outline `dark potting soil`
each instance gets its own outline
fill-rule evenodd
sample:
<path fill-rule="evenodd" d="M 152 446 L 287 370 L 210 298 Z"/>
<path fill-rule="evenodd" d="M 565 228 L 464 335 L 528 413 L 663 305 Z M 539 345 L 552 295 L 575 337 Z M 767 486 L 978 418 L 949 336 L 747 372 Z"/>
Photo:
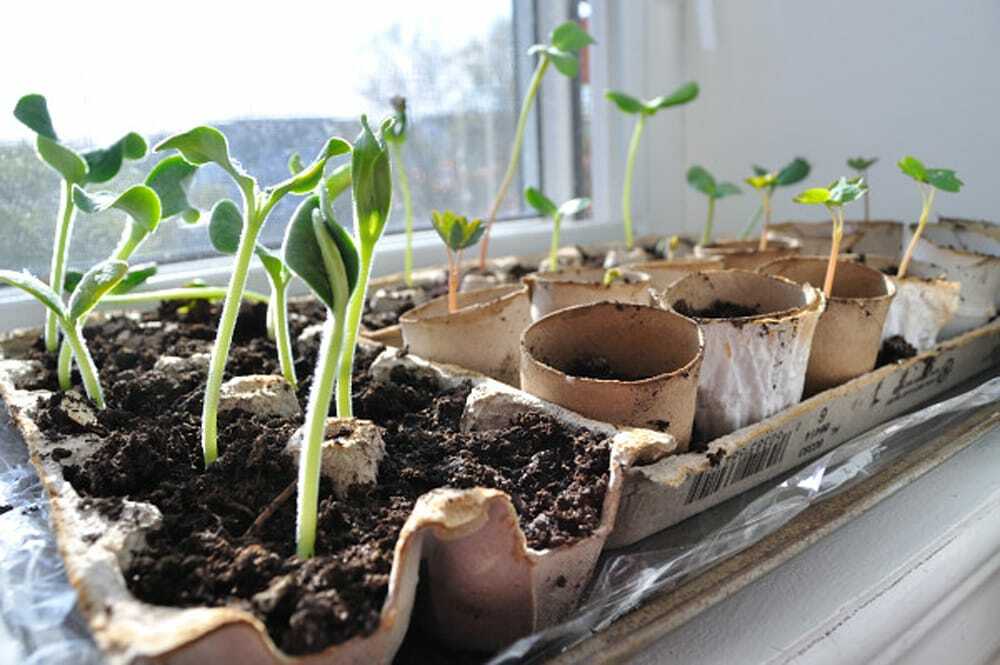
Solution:
<path fill-rule="evenodd" d="M 420 303 L 446 294 L 448 289 L 446 281 L 432 285 L 408 287 L 404 284 L 383 287 L 387 297 L 382 298 L 377 311 L 373 308 L 373 294 L 369 294 L 362 317 L 362 325 L 369 330 L 377 330 L 398 324 L 399 318 L 405 313 Z M 418 300 L 408 293 L 411 289 L 419 290 L 424 294 L 423 298 Z"/>
<path fill-rule="evenodd" d="M 526 414 L 504 429 L 467 433 L 458 428 L 468 386 L 445 390 L 398 367 L 387 384 L 375 385 L 367 371 L 376 354 L 358 349 L 352 387 L 355 415 L 381 425 L 387 451 L 376 486 L 354 486 L 344 500 L 337 499 L 326 480 L 321 486 L 316 557 L 304 561 L 294 554 L 295 497 L 288 489 L 296 480 L 296 460 L 283 450 L 302 420 L 233 411 L 219 415 L 219 458 L 207 471 L 202 468 L 199 428 L 204 377 L 198 369 L 174 377 L 152 369 L 158 357 L 208 351 L 214 338 L 217 307 L 200 304 L 188 307 L 168 304 L 138 319 L 119 317 L 88 327 L 85 332 L 100 371 L 108 405 L 89 430 L 100 435 L 104 444 L 81 466 L 65 466 L 65 476 L 93 508 L 113 518 L 121 514 L 122 498 L 153 503 L 164 514 L 161 528 L 147 534 L 146 546 L 135 554 L 125 577 L 131 592 L 146 602 L 171 606 L 237 606 L 259 616 L 275 643 L 289 654 L 311 653 L 376 629 L 386 593 L 396 539 L 417 498 L 435 487 L 494 487 L 510 494 L 531 548 L 559 547 L 589 535 L 599 524 L 608 477 L 610 447 L 597 436 L 568 430 L 549 418 Z M 228 375 L 277 373 L 274 345 L 265 336 L 266 307 L 246 306 L 240 311 Z M 62 393 L 54 392 L 37 420 L 51 438 L 79 433 L 82 428 L 62 414 Z M 319 343 L 318 336 L 297 347 L 300 403 L 305 404 Z M 290 322 L 294 339 L 321 315 L 321 306 L 294 305 Z M 54 366 L 38 344 L 35 355 L 47 368 L 37 382 L 43 387 L 55 388 Z M 255 530 L 251 525 L 271 507 L 274 513 Z"/>
<path fill-rule="evenodd" d="M 875 367 L 877 368 L 913 357 L 917 355 L 917 350 L 900 335 L 895 335 L 884 340 L 877 357 Z"/>
<path fill-rule="evenodd" d="M 696 318 L 735 318 L 755 316 L 761 313 L 760 305 L 752 306 L 746 306 L 729 301 L 715 300 L 707 308 L 693 308 L 682 298 L 672 305 L 673 309 L 678 313 L 684 316 Z"/>
<path fill-rule="evenodd" d="M 605 356 L 588 356 L 576 358 L 564 368 L 559 368 L 567 375 L 576 377 L 603 380 L 632 381 L 637 377 L 626 376 L 614 368 Z"/>
<path fill-rule="evenodd" d="M 0 515 L 2 515 L 8 512 L 13 509 L 13 507 L 9 505 L 0 505 Z"/>

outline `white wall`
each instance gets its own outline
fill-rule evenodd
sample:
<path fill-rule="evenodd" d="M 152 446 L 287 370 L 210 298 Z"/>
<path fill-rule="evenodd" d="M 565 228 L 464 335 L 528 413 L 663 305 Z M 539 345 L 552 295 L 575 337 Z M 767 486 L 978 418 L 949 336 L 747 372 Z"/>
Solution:
<path fill-rule="evenodd" d="M 848 171 L 844 159 L 858 154 L 881 157 L 871 174 L 873 217 L 915 220 L 921 202 L 915 187 L 894 165 L 901 155 L 913 154 L 929 165 L 954 168 L 967 185 L 959 194 L 939 194 L 934 210 L 943 213 L 1000 221 L 1000 0 L 649 0 L 652 4 L 681 5 L 683 71 L 702 85 L 701 97 L 683 112 L 685 167 L 698 162 L 725 179 L 741 181 L 755 161 L 775 168 L 800 153 L 814 165 L 806 185 L 819 186 Z M 722 231 L 738 231 L 758 202 L 754 193 L 749 193 L 720 202 L 717 221 Z M 689 233 L 701 227 L 705 208 L 704 197 L 685 187 L 681 214 Z M 821 218 L 823 211 L 791 204 L 793 191 L 779 189 L 774 218 Z M 714 9 L 715 50 L 703 49 L 698 12 L 699 2 Z M 676 26 L 663 24 L 648 27 L 667 40 Z M 665 47 L 662 57 L 667 67 L 674 67 L 674 49 Z M 677 146 L 663 142 L 653 145 L 656 152 L 677 150 Z"/>

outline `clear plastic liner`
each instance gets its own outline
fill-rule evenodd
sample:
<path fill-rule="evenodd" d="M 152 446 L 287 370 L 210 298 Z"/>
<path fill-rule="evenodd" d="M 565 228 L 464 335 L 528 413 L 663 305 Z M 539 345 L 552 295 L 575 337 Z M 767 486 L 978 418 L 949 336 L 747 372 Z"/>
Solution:
<path fill-rule="evenodd" d="M 966 393 L 878 427 L 831 452 L 776 484 L 765 484 L 630 548 L 606 554 L 601 568 L 584 603 L 570 621 L 521 640 L 493 658 L 490 663 L 539 663 L 612 623 L 651 596 L 674 587 L 684 579 L 749 546 L 781 527 L 811 504 L 842 491 L 892 463 L 974 408 L 1000 400 L 1000 377 Z M 0 508 L 6 511 L 0 514 L 0 665 L 96 665 L 104 661 L 76 607 L 76 594 L 69 584 L 48 523 L 48 504 L 36 475 L 27 459 L 20 437 L 4 416 L 0 416 Z"/>

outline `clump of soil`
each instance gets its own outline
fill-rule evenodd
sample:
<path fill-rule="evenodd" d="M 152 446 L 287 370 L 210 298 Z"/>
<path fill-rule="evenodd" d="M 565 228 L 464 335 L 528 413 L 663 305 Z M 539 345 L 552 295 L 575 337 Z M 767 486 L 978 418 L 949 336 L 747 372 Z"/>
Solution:
<path fill-rule="evenodd" d="M 570 376 L 584 378 L 604 380 L 631 381 L 637 380 L 637 377 L 629 376 L 615 369 L 607 358 L 603 356 L 587 356 L 576 358 L 565 367 L 560 369 L 566 374 Z"/>
<path fill-rule="evenodd" d="M 65 466 L 65 476 L 93 509 L 113 518 L 121 514 L 122 498 L 152 503 L 163 513 L 162 527 L 147 534 L 145 548 L 135 553 L 125 577 L 130 590 L 145 602 L 173 606 L 237 606 L 258 616 L 277 645 L 288 654 L 313 653 L 376 629 L 386 594 L 396 540 L 418 497 L 436 487 L 501 489 L 511 496 L 531 548 L 553 548 L 585 538 L 599 525 L 608 481 L 610 451 L 608 442 L 596 435 L 568 429 L 544 415 L 525 414 L 504 429 L 462 433 L 459 424 L 469 386 L 445 389 L 398 366 L 387 384 L 376 385 L 367 371 L 377 352 L 358 352 L 352 389 L 355 415 L 381 425 L 387 451 L 376 486 L 354 486 L 343 500 L 337 498 L 326 480 L 321 484 L 316 557 L 303 561 L 294 554 L 295 499 L 275 503 L 296 482 L 296 460 L 283 451 L 302 420 L 233 411 L 219 415 L 219 458 L 207 471 L 202 468 L 199 431 L 204 375 L 197 370 L 173 377 L 153 369 L 157 357 L 207 351 L 214 336 L 219 307 L 199 304 L 188 307 L 165 304 L 156 315 L 114 318 L 85 330 L 102 377 L 108 405 L 91 428 L 104 443 L 82 466 Z M 266 307 L 245 306 L 241 311 L 229 364 L 229 374 L 278 373 L 274 349 L 265 334 Z M 50 438 L 80 433 L 80 426 L 64 417 L 60 408 L 62 393 L 54 392 L 37 419 Z M 301 404 L 306 401 L 319 342 L 317 337 L 297 348 Z M 321 306 L 296 305 L 291 320 L 293 339 L 323 315 Z M 55 387 L 55 368 L 38 346 L 35 356 L 47 365 L 39 383 Z M 256 518 L 273 507 L 273 515 L 254 529 Z"/>
<path fill-rule="evenodd" d="M 9 505 L 0 505 L 0 515 L 2 515 L 8 512 L 13 509 L 13 507 Z"/>
<path fill-rule="evenodd" d="M 876 360 L 876 368 L 899 362 L 917 355 L 917 350 L 900 335 L 894 335 L 884 340 L 881 347 Z"/>
<path fill-rule="evenodd" d="M 693 308 L 685 299 L 680 299 L 672 305 L 673 309 L 681 315 L 694 318 L 708 318 L 712 319 L 725 318 L 736 318 L 756 316 L 762 313 L 760 305 L 746 306 L 733 302 L 716 299 L 707 308 Z"/>

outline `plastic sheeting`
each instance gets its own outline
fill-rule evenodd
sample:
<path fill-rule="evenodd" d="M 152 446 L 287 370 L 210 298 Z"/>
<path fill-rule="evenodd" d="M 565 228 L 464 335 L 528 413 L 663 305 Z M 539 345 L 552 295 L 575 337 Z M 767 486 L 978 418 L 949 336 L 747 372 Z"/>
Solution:
<path fill-rule="evenodd" d="M 541 662 L 615 621 L 653 595 L 669 590 L 688 577 L 749 546 L 780 528 L 810 505 L 838 493 L 867 478 L 928 441 L 931 436 L 963 416 L 968 410 L 1000 400 L 1000 377 L 966 393 L 887 423 L 841 446 L 777 484 L 767 484 L 690 519 L 625 551 L 608 553 L 585 601 L 572 620 L 517 642 L 489 662 L 495 664 Z M 103 661 L 76 607 L 76 594 L 68 582 L 48 522 L 48 505 L 39 482 L 26 457 L 20 438 L 8 425 L 0 431 L 0 517 L 0 665 L 97 665 Z"/>

